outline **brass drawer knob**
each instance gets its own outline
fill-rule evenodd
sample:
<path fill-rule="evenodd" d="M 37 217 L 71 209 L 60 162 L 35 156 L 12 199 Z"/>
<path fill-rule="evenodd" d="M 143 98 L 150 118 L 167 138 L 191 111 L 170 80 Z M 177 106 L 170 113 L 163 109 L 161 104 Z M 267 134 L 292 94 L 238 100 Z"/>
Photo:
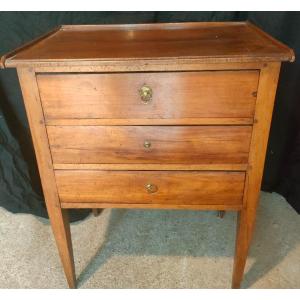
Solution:
<path fill-rule="evenodd" d="M 153 92 L 151 88 L 148 86 L 144 84 L 140 89 L 139 92 L 141 99 L 145 104 L 149 103 L 152 99 Z"/>
<path fill-rule="evenodd" d="M 153 193 L 157 192 L 158 188 L 155 184 L 147 183 L 149 184 L 145 184 L 147 185 L 145 186 L 148 193 Z"/>
<path fill-rule="evenodd" d="M 144 140 L 144 148 L 150 148 L 151 146 L 151 142 L 146 140 L 145 142 Z"/>

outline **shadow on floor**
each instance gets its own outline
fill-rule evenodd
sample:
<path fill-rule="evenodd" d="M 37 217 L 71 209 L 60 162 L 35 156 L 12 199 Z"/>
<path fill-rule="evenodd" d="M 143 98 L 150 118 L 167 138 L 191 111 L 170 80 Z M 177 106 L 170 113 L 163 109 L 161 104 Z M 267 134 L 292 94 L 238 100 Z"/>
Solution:
<path fill-rule="evenodd" d="M 190 211 L 141 210 L 131 210 L 113 209 L 111 213 L 104 243 L 78 277 L 78 287 L 82 286 L 111 256 L 126 255 L 139 256 L 144 255 L 206 257 L 233 257 L 234 253 L 236 212 L 227 212 L 224 219 L 216 218 L 216 212 Z M 272 209 L 269 200 L 259 207 L 255 237 L 252 244 L 250 256 L 255 258 L 255 262 L 245 275 L 243 287 L 249 287 L 257 280 L 277 265 L 299 241 L 299 236 L 286 234 L 290 232 L 297 232 L 297 224 L 286 225 L 286 215 Z M 280 225 L 285 223 L 284 228 Z"/>
<path fill-rule="evenodd" d="M 245 273 L 242 287 L 249 288 L 257 281 L 278 265 L 287 255 L 291 251 L 300 243 L 299 226 L 299 217 L 295 211 L 288 205 L 284 199 L 280 197 L 284 204 L 284 205 L 272 207 L 272 201 L 268 201 L 262 202 L 258 211 L 256 227 L 251 247 L 249 256 L 254 258 L 255 260 L 250 269 Z M 292 220 L 296 220 L 296 222 L 290 221 Z"/>

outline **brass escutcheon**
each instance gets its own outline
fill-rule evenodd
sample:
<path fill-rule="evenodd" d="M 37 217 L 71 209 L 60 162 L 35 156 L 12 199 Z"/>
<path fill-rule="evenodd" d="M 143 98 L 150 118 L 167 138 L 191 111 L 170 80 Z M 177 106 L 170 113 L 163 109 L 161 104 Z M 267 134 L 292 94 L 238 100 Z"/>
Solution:
<path fill-rule="evenodd" d="M 145 184 L 147 185 L 145 186 L 148 193 L 155 193 L 158 189 L 158 188 L 155 184 L 147 183 L 149 184 Z"/>
<path fill-rule="evenodd" d="M 148 103 L 152 100 L 153 92 L 151 88 L 145 84 L 139 89 L 139 93 L 142 101 L 147 104 Z"/>
<path fill-rule="evenodd" d="M 146 140 L 145 142 L 144 140 L 144 147 L 146 148 L 150 148 L 151 146 L 151 142 Z"/>

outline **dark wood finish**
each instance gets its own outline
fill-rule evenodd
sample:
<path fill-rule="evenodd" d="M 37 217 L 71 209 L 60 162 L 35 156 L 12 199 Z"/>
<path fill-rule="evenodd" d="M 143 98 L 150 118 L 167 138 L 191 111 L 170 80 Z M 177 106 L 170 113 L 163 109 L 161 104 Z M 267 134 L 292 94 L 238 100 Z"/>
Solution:
<path fill-rule="evenodd" d="M 64 164 L 68 163 L 75 164 L 91 164 L 95 163 L 104 164 L 141 163 L 164 164 L 180 163 L 183 164 L 196 164 L 200 162 L 204 164 L 247 164 L 252 127 L 248 126 L 130 126 L 48 126 L 47 129 L 52 156 L 54 164 Z"/>
<path fill-rule="evenodd" d="M 281 61 L 294 61 L 293 51 L 248 22 L 229 23 L 184 23 L 164 24 L 64 26 L 1 57 L 0 67 L 17 67 L 38 164 L 49 217 L 69 286 L 76 287 L 75 272 L 67 210 L 73 208 L 87 208 L 91 209 L 114 208 L 235 210 L 239 213 L 232 284 L 233 289 L 240 287 L 253 232 L 260 187 L 275 94 Z M 152 88 L 153 98 L 148 104 L 142 103 L 139 90 L 144 83 Z M 151 138 L 151 147 L 145 150 L 140 142 Z"/>
<path fill-rule="evenodd" d="M 161 73 L 133 73 L 111 74 L 73 74 L 39 75 L 37 77 L 46 120 L 53 119 L 107 118 L 118 119 L 154 119 L 207 118 L 239 118 L 253 118 L 258 80 L 258 71 L 221 71 L 219 72 L 191 72 Z M 139 89 L 145 84 L 153 90 L 153 99 L 146 105 L 140 98 Z"/>
<path fill-rule="evenodd" d="M 64 26 L 46 39 L 40 40 L 30 46 L 20 50 L 12 56 L 8 56 L 3 62 L 6 66 L 33 65 L 47 64 L 51 65 L 59 63 L 66 65 L 82 62 L 91 62 L 105 60 L 124 60 L 177 58 L 197 58 L 204 62 L 234 62 L 288 60 L 292 61 L 295 55 L 289 48 L 267 35 L 263 34 L 247 22 L 234 23 L 230 22 L 224 23 L 210 22 L 207 23 L 139 24 L 127 25 L 96 25 Z"/>
<path fill-rule="evenodd" d="M 231 205 L 237 205 L 242 203 L 242 199 L 245 176 L 245 172 L 210 172 L 192 171 L 188 172 L 180 171 L 82 171 L 71 171 L 57 170 L 55 172 L 58 191 L 61 202 L 77 202 L 82 203 L 86 202 L 123 203 L 140 203 L 168 204 L 198 205 L 202 203 L 216 205 L 220 204 Z M 156 188 L 153 192 L 149 192 L 147 188 L 147 183 L 152 185 Z"/>

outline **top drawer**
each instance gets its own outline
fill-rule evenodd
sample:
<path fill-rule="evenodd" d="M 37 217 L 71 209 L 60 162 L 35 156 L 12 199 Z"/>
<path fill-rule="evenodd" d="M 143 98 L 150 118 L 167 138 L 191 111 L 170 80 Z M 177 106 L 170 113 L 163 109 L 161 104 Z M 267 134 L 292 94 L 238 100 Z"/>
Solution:
<path fill-rule="evenodd" d="M 132 73 L 90 74 L 38 74 L 37 79 L 46 120 L 55 119 L 93 119 L 97 118 L 104 119 L 172 119 L 195 118 L 253 118 L 259 72 L 254 70 L 252 71 L 214 71 L 190 72 Z"/>

